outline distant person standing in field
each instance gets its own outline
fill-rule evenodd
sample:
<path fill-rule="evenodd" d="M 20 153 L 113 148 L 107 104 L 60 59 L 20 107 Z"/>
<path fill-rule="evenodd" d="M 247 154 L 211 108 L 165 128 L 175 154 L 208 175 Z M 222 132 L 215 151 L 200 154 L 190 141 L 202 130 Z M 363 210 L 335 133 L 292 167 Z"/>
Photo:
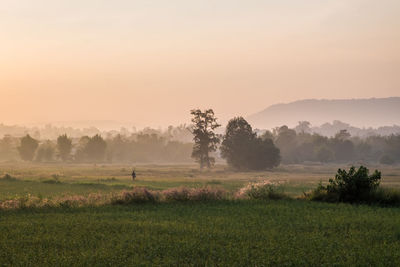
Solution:
<path fill-rule="evenodd" d="M 132 180 L 134 181 L 136 177 L 136 174 L 134 168 L 131 175 L 132 175 Z"/>

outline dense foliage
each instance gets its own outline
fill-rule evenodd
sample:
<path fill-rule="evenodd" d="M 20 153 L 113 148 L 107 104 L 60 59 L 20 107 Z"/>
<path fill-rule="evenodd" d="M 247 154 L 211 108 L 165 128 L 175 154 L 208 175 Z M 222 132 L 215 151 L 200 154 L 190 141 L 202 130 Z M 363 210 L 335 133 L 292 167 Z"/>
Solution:
<path fill-rule="evenodd" d="M 378 136 L 370 136 L 363 138 L 357 136 L 353 137 L 345 130 L 340 130 L 335 136 L 331 137 L 323 136 L 312 132 L 304 126 L 302 121 L 299 128 L 291 129 L 286 126 L 278 127 L 270 131 L 262 132 L 262 135 L 273 140 L 275 144 L 280 150 L 283 163 L 290 164 L 299 164 L 307 162 L 318 162 L 327 163 L 331 162 L 340 163 L 352 163 L 357 162 L 370 163 L 393 164 L 400 162 L 400 135 Z"/>
<path fill-rule="evenodd" d="M 337 195 L 339 201 L 350 202 L 361 201 L 367 199 L 371 193 L 375 192 L 379 185 L 381 177 L 381 173 L 377 170 L 371 175 L 369 175 L 369 171 L 365 166 L 361 166 L 357 170 L 353 165 L 348 172 L 345 170 L 339 169 L 334 179 L 330 179 L 327 186 L 327 190 L 328 194 L 332 194 Z"/>
<path fill-rule="evenodd" d="M 192 120 L 193 124 L 193 129 L 192 129 L 194 145 L 193 146 L 192 156 L 200 165 L 200 169 L 205 167 L 210 168 L 215 164 L 215 158 L 210 155 L 210 153 L 215 152 L 220 141 L 220 140 L 214 130 L 220 126 L 217 122 L 217 118 L 216 118 L 212 109 L 210 109 L 203 111 L 199 109 L 195 109 L 190 112 L 193 116 Z"/>
<path fill-rule="evenodd" d="M 361 165 L 357 170 L 353 165 L 348 171 L 340 169 L 337 172 L 334 179 L 329 179 L 329 183 L 325 186 L 320 183 L 318 187 L 310 192 L 305 194 L 306 198 L 317 201 L 336 202 L 364 203 L 369 204 L 392 205 L 400 205 L 400 191 L 387 188 L 380 188 L 379 186 L 381 178 L 381 171 L 375 170 L 373 174 L 369 175 L 369 169 Z"/>
<path fill-rule="evenodd" d="M 59 156 L 62 161 L 67 161 L 71 156 L 72 147 L 73 147 L 72 143 L 72 139 L 70 138 L 65 134 L 61 135 L 57 138 L 57 148 L 59 152 Z"/>
<path fill-rule="evenodd" d="M 21 138 L 21 142 L 19 147 L 18 148 L 19 153 L 21 157 L 21 159 L 28 161 L 32 161 L 35 155 L 36 149 L 38 148 L 39 144 L 40 143 L 29 135 L 24 136 L 26 137 Z"/>
<path fill-rule="evenodd" d="M 261 170 L 278 166 L 280 161 L 279 149 L 275 147 L 271 139 L 267 138 L 263 139 L 257 136 L 255 132 L 254 133 L 251 126 L 243 117 L 236 117 L 229 121 L 225 133 L 220 150 L 221 150 L 221 156 L 226 159 L 229 165 L 236 169 L 243 170 Z"/>

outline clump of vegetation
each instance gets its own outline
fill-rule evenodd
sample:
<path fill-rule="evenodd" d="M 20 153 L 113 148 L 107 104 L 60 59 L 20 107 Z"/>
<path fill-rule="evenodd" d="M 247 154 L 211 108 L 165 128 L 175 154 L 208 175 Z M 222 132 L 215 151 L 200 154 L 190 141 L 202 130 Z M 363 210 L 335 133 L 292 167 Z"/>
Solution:
<path fill-rule="evenodd" d="M 42 181 L 42 183 L 53 184 L 59 184 L 63 183 L 59 180 L 60 176 L 59 174 L 52 174 L 51 177 L 51 179 L 47 179 Z"/>
<path fill-rule="evenodd" d="M 190 200 L 193 201 L 212 201 L 225 199 L 227 195 L 226 191 L 221 189 L 208 187 L 204 187 L 206 188 L 202 188 L 192 189 L 190 195 Z"/>
<path fill-rule="evenodd" d="M 35 152 L 39 145 L 39 142 L 28 134 L 20 140 L 20 146 L 17 148 L 22 160 L 28 161 L 32 161 L 35 155 Z"/>
<path fill-rule="evenodd" d="M 330 179 L 327 188 L 327 193 L 333 195 L 337 195 L 338 201 L 347 202 L 355 202 L 367 200 L 370 196 L 378 188 L 380 181 L 381 177 L 381 173 L 377 170 L 371 175 L 369 175 L 369 169 L 361 165 L 357 171 L 353 165 L 347 173 L 346 170 L 339 169 L 334 179 Z"/>
<path fill-rule="evenodd" d="M 91 206 L 116 205 L 122 205 L 146 203 L 155 203 L 177 201 L 177 202 L 194 201 L 213 201 L 227 199 L 228 197 L 227 191 L 220 189 L 206 187 L 204 188 L 187 188 L 183 187 L 170 189 L 162 191 L 152 191 L 142 187 L 136 187 L 130 190 L 125 190 L 118 193 L 110 193 L 106 194 L 96 193 L 92 193 L 87 196 L 79 195 L 68 195 L 52 198 L 45 198 L 31 195 L 21 196 L 23 197 L 17 196 L 11 199 L 0 201 L 0 210 L 9 209 L 34 208 L 55 207 L 84 207 Z"/>
<path fill-rule="evenodd" d="M 212 201 L 225 199 L 227 195 L 226 191 L 221 189 L 208 187 L 202 188 L 192 188 L 181 187 L 169 189 L 162 191 L 162 197 L 167 201 Z"/>
<path fill-rule="evenodd" d="M 14 198 L 2 201 L 0 201 L 0 210 L 18 209 L 39 208 L 62 207 L 66 208 L 71 207 L 99 206 L 110 204 L 112 198 L 110 194 L 91 193 L 87 196 L 73 195 L 69 195 L 61 196 L 53 198 L 44 198 L 40 196 L 34 196 L 29 194 L 25 196 L 17 196 Z"/>
<path fill-rule="evenodd" d="M 155 202 L 158 198 L 157 194 L 154 192 L 148 190 L 148 189 L 140 187 L 141 188 L 137 187 L 129 191 L 123 191 L 117 195 L 112 198 L 111 203 L 114 204 L 127 204 L 138 203 Z"/>
<path fill-rule="evenodd" d="M 51 184 L 61 184 L 62 182 L 60 180 L 52 178 L 53 179 L 47 179 L 42 181 L 42 183 Z"/>
<path fill-rule="evenodd" d="M 70 158 L 73 145 L 72 144 L 72 139 L 70 138 L 65 134 L 60 136 L 57 139 L 57 149 L 60 157 L 62 161 L 66 161 Z"/>
<path fill-rule="evenodd" d="M 187 201 L 190 199 L 189 194 L 190 196 L 190 192 L 189 188 L 184 187 L 180 187 L 178 188 L 173 188 L 165 190 L 163 192 L 164 199 L 167 201 Z"/>
<path fill-rule="evenodd" d="M 228 164 L 232 167 L 239 170 L 260 170 L 273 168 L 278 166 L 281 159 L 279 150 L 270 138 L 263 138 L 257 137 L 257 133 L 253 131 L 251 125 L 242 117 L 237 117 L 230 120 L 226 128 L 226 132 L 223 138 L 221 149 L 221 156 L 226 159 Z"/>
<path fill-rule="evenodd" d="M 389 205 L 400 204 L 400 192 L 395 191 L 382 188 L 379 188 L 381 177 L 381 172 L 376 169 L 372 175 L 369 175 L 369 169 L 361 165 L 357 170 L 353 165 L 348 171 L 340 169 L 337 172 L 334 179 L 330 179 L 328 185 L 324 186 L 320 183 L 318 187 L 310 193 L 306 194 L 306 198 L 312 200 L 330 202 L 368 203 L 375 203 Z"/>
<path fill-rule="evenodd" d="M 334 179 L 329 179 L 329 185 L 323 186 L 321 182 L 316 189 L 310 193 L 309 197 L 311 200 L 315 200 L 331 202 L 364 202 L 369 200 L 378 187 L 381 177 L 381 173 L 377 170 L 371 175 L 369 175 L 369 169 L 361 165 L 357 170 L 353 165 L 348 172 L 346 170 L 338 169 Z"/>
<path fill-rule="evenodd" d="M 9 174 L 5 174 L 2 178 L 0 178 L 1 180 L 6 181 L 17 181 L 17 178 L 14 177 Z"/>
<path fill-rule="evenodd" d="M 284 192 L 284 188 L 282 182 L 272 182 L 267 180 L 260 182 L 254 183 L 250 183 L 246 186 L 240 189 L 236 196 L 239 198 L 245 199 L 266 200 L 271 200 L 284 199 L 289 198 Z"/>

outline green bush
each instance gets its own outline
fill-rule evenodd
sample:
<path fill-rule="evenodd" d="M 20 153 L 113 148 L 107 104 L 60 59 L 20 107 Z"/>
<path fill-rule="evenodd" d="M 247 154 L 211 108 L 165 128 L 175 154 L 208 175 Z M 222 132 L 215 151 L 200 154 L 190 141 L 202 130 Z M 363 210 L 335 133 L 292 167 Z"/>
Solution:
<path fill-rule="evenodd" d="M 396 195 L 383 190 L 378 190 L 381 177 L 381 172 L 376 169 L 372 175 L 369 175 L 369 169 L 361 165 L 357 170 L 353 165 L 348 172 L 345 170 L 339 169 L 334 179 L 329 179 L 329 185 L 323 186 L 320 182 L 319 186 L 310 193 L 305 196 L 309 199 L 318 201 L 335 202 L 348 202 L 352 203 L 357 202 L 371 203 L 388 202 L 396 202 Z"/>

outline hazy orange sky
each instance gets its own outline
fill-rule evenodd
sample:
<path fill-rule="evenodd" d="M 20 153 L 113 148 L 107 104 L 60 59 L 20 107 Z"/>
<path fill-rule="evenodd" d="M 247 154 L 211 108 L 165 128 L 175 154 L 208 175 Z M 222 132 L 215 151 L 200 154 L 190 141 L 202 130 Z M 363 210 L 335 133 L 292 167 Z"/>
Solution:
<path fill-rule="evenodd" d="M 220 0 L 216 1 L 158 0 L 127 1 L 77 0 L 2 0 L 0 6 L 0 121 L 7 124 L 57 121 L 112 120 L 131 123 L 140 127 L 176 125 L 190 120 L 189 110 L 196 107 L 214 109 L 222 121 L 237 115 L 245 116 L 263 109 L 272 104 L 308 98 L 360 98 L 400 96 L 400 0 L 295 0 L 266 1 Z"/>

